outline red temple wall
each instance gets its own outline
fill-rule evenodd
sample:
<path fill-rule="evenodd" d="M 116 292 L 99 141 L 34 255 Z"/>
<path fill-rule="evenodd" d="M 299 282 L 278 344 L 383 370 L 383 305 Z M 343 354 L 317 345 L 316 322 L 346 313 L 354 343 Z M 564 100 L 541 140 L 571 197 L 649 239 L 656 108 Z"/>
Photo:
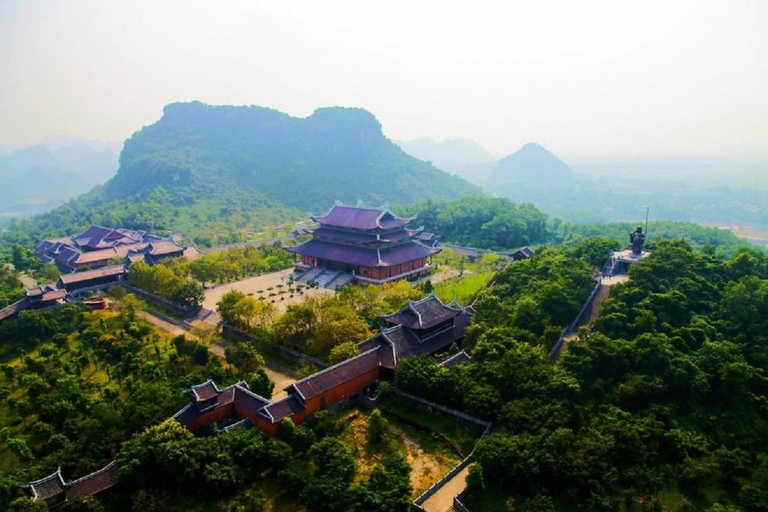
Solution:
<path fill-rule="evenodd" d="M 306 421 L 307 417 L 323 408 L 323 406 L 328 407 L 360 392 L 379 378 L 379 369 L 378 367 L 373 370 L 359 376 L 351 380 L 333 388 L 318 396 L 307 400 L 305 409 L 291 417 L 294 423 L 298 425 Z"/>
<path fill-rule="evenodd" d="M 278 425 L 272 424 L 254 411 L 235 406 L 234 412 L 239 419 L 249 418 L 253 422 L 256 427 L 266 434 L 273 437 L 277 435 Z"/>
<path fill-rule="evenodd" d="M 195 432 L 202 427 L 225 420 L 233 416 L 234 412 L 232 403 L 222 406 L 213 408 L 205 413 L 188 427 L 191 432 Z"/>
<path fill-rule="evenodd" d="M 421 268 L 425 265 L 425 259 L 422 258 L 390 267 L 360 267 L 359 271 L 359 275 L 376 279 L 386 279 Z"/>

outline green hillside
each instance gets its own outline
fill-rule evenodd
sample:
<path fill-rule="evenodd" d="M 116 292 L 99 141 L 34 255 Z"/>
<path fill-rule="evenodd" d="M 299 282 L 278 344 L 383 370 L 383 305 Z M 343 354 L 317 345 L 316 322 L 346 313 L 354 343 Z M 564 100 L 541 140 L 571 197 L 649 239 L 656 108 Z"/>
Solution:
<path fill-rule="evenodd" d="M 297 118 L 263 107 L 211 106 L 195 102 L 168 105 L 159 121 L 138 131 L 124 145 L 117 175 L 106 184 L 55 210 L 27 221 L 15 221 L 8 226 L 18 241 L 27 244 L 44 236 L 64 234 L 92 222 L 158 231 L 181 231 L 204 243 L 228 241 L 286 220 L 296 219 L 309 212 L 319 213 L 332 205 L 335 200 L 353 203 L 361 200 L 368 204 L 405 204 L 424 199 L 452 199 L 480 192 L 475 186 L 408 155 L 383 135 L 380 123 L 368 111 L 338 107 L 319 109 L 307 118 Z"/>

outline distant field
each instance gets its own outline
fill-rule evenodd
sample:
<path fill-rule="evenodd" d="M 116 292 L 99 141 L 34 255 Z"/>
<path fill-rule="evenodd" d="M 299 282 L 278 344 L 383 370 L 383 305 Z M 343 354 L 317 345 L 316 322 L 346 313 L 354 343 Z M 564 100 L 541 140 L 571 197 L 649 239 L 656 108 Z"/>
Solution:
<path fill-rule="evenodd" d="M 768 230 L 752 225 L 729 225 L 722 223 L 700 223 L 703 225 L 710 227 L 714 227 L 731 231 L 737 236 L 757 245 L 768 246 Z"/>

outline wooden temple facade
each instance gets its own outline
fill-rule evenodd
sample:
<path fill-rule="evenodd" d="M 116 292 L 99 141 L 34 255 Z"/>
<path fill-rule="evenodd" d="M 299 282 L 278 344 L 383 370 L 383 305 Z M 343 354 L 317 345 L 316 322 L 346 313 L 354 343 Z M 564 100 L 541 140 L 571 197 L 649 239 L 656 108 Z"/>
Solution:
<path fill-rule="evenodd" d="M 432 270 L 431 257 L 442 249 L 438 244 L 427 245 L 418 240 L 421 229 L 411 230 L 405 226 L 414 219 L 398 217 L 388 210 L 337 205 L 323 216 L 311 218 L 320 226 L 307 231 L 312 234 L 312 239 L 298 246 L 285 248 L 299 257 L 295 265 L 297 270 L 304 271 L 316 267 L 353 274 L 355 281 L 366 284 L 379 284 L 402 279 L 414 279 L 428 274 Z"/>

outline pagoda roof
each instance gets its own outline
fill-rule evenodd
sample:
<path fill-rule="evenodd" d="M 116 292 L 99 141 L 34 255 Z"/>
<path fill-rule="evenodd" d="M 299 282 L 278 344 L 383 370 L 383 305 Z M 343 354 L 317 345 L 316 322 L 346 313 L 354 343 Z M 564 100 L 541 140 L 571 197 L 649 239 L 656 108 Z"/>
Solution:
<path fill-rule="evenodd" d="M 443 322 L 455 317 L 460 314 L 463 310 L 455 301 L 449 305 L 443 304 L 434 292 L 427 297 L 418 301 L 414 301 L 410 300 L 407 305 L 398 312 L 388 315 L 380 315 L 381 318 L 392 325 L 401 325 L 416 330 L 428 329 Z"/>
<path fill-rule="evenodd" d="M 192 386 L 187 394 L 190 398 L 196 402 L 202 402 L 210 400 L 217 397 L 220 392 L 216 385 L 210 378 L 209 380 L 201 384 Z"/>
<path fill-rule="evenodd" d="M 357 266 L 374 267 L 384 267 L 396 265 L 418 259 L 425 258 L 438 252 L 438 250 L 413 241 L 390 247 L 372 248 L 344 245 L 317 239 L 312 239 L 298 246 L 284 248 L 287 250 L 298 254 L 336 262 L 341 262 Z"/>
<path fill-rule="evenodd" d="M 189 389 L 184 391 L 185 395 L 190 398 L 191 402 L 172 417 L 185 426 L 191 425 L 207 412 L 217 408 L 234 406 L 252 414 L 256 414 L 270 404 L 269 400 L 250 391 L 246 382 L 242 381 L 221 389 L 217 387 L 211 379 L 201 384 L 193 386 Z M 210 401 L 210 404 L 201 409 L 200 405 Z"/>
<path fill-rule="evenodd" d="M 150 242 L 149 247 L 148 253 L 151 255 L 162 255 L 171 254 L 177 252 L 182 252 L 186 249 L 175 242 L 171 240 L 160 240 L 162 241 Z"/>
<path fill-rule="evenodd" d="M 60 466 L 55 473 L 36 481 L 30 482 L 29 488 L 33 501 L 45 501 L 58 495 L 65 493 L 66 489 L 66 484 L 63 479 Z"/>
<path fill-rule="evenodd" d="M 395 215 L 387 209 L 356 207 L 345 206 L 337 204 L 323 216 L 312 217 L 313 220 L 327 226 L 350 229 L 363 230 L 389 230 L 399 228 L 404 226 L 415 218 L 402 218 Z"/>
<path fill-rule="evenodd" d="M 391 351 L 394 346 L 395 356 L 395 366 L 404 358 L 425 354 L 433 354 L 445 349 L 455 342 L 463 338 L 466 330 L 471 320 L 471 315 L 463 311 L 455 317 L 453 326 L 424 338 L 418 337 L 414 331 L 400 325 L 383 330 L 378 334 L 361 343 L 358 348 L 362 351 L 368 351 L 376 347 L 386 348 Z"/>
<path fill-rule="evenodd" d="M 371 232 L 367 232 L 351 231 L 334 229 L 330 227 L 320 227 L 310 231 L 313 236 L 324 239 L 328 239 L 341 242 L 345 242 L 361 244 L 381 244 L 401 242 L 409 239 L 418 234 L 419 230 L 407 230 L 403 229 L 384 233 L 377 236 L 377 233 Z"/>

